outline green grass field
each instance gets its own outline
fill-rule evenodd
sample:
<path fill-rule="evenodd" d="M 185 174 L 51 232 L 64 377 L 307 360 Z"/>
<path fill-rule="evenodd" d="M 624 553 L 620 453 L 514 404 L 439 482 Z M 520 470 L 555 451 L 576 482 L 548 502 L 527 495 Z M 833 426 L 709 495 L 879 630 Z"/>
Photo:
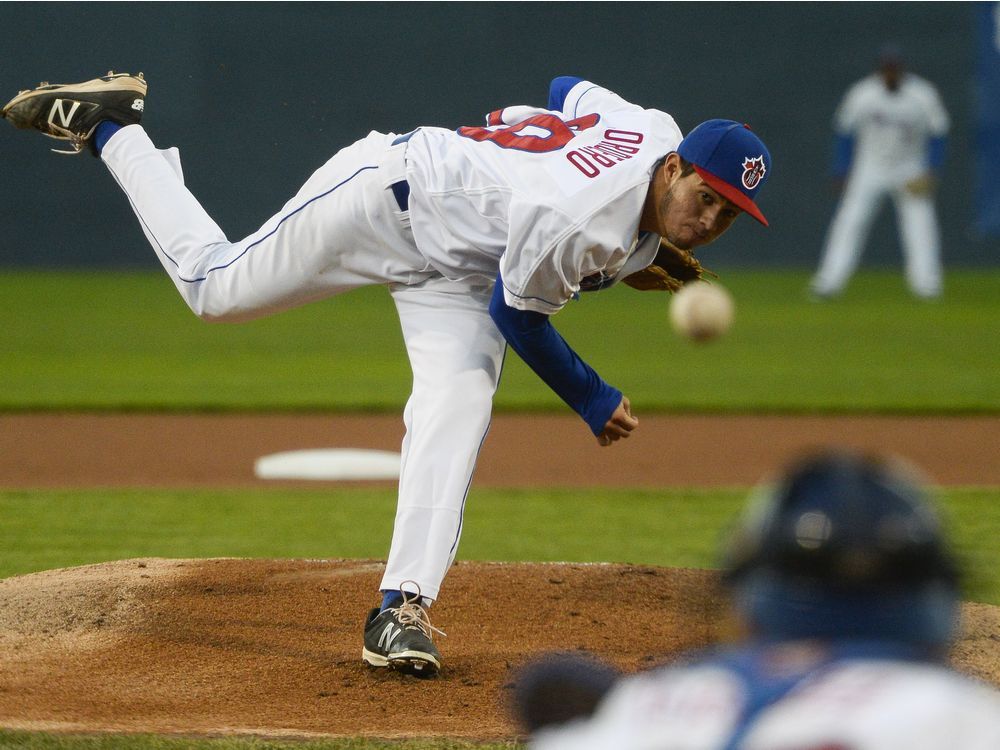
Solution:
<path fill-rule="evenodd" d="M 909 298 L 897 273 L 873 271 L 858 277 L 841 300 L 820 305 L 806 300 L 806 274 L 786 271 L 723 272 L 722 278 L 737 302 L 737 321 L 728 337 L 701 347 L 679 339 L 668 329 L 668 295 L 620 288 L 582 297 L 553 319 L 559 331 L 605 379 L 621 388 L 643 412 L 662 410 L 809 412 L 1000 412 L 1000 334 L 1000 271 L 973 270 L 949 273 L 944 299 L 924 304 Z M 206 324 L 190 314 L 164 273 L 0 273 L 0 296 L 5 302 L 4 325 L 0 327 L 0 410 L 63 409 L 139 409 L 400 410 L 409 391 L 410 375 L 392 301 L 384 288 L 365 289 L 266 319 L 242 324 Z M 515 357 L 510 355 L 497 398 L 497 409 L 562 410 L 566 407 Z"/>
<path fill-rule="evenodd" d="M 737 302 L 737 323 L 727 338 L 706 346 L 689 345 L 669 332 L 666 296 L 621 289 L 583 298 L 554 319 L 559 330 L 607 379 L 623 389 L 641 411 L 1000 413 L 1000 271 L 967 270 L 948 274 L 945 299 L 928 305 L 910 299 L 897 272 L 868 272 L 858 277 L 842 300 L 816 305 L 805 297 L 806 273 L 759 271 L 722 273 Z M 253 410 L 400 411 L 411 380 L 393 307 L 385 289 L 370 289 L 245 325 L 208 325 L 193 317 L 162 273 L 6 273 L 0 273 L 5 313 L 0 332 L 0 411 L 60 410 Z M 137 557 L 385 557 L 394 509 L 394 492 L 377 489 L 167 491 L 163 490 L 13 491 L 0 489 L 0 577 L 74 565 Z M 513 492 L 472 487 L 461 552 L 462 560 L 608 561 L 671 566 L 715 567 L 720 540 L 742 506 L 746 489 L 711 491 L 676 488 L 636 492 L 546 490 Z M 999 605 L 1000 486 L 943 490 L 942 509 L 959 553 L 970 571 L 967 598 Z M 301 743 L 115 736 L 71 737 L 0 731 L 0 746 L 44 750 L 119 750 L 195 748 L 199 750 L 383 750 L 468 750 L 468 744 L 447 742 L 381 742 L 346 740 Z M 497 410 L 561 410 L 566 408 L 512 355 L 498 395 Z"/>
<path fill-rule="evenodd" d="M 288 489 L 181 491 L 164 490 L 0 491 L 0 577 L 75 565 L 140 557 L 193 558 L 222 557 L 263 558 L 385 558 L 395 509 L 395 495 L 391 489 L 324 489 Z M 741 490 L 666 489 L 654 491 L 473 489 L 470 493 L 460 556 L 462 560 L 613 562 L 678 567 L 716 568 L 721 540 L 737 517 L 748 492 Z M 993 572 L 1000 566 L 1000 553 L 994 541 L 1000 537 L 1000 488 L 950 489 L 942 492 L 943 513 L 959 551 L 972 573 L 968 598 L 1000 605 L 1000 583 Z"/>

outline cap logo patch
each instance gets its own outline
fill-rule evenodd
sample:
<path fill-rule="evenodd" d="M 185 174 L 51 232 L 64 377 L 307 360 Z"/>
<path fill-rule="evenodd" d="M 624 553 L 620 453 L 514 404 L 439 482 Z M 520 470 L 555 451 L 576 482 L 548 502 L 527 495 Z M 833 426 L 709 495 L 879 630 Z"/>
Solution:
<path fill-rule="evenodd" d="M 743 162 L 742 184 L 748 190 L 752 190 L 759 185 L 766 172 L 763 155 L 754 158 L 746 157 Z"/>

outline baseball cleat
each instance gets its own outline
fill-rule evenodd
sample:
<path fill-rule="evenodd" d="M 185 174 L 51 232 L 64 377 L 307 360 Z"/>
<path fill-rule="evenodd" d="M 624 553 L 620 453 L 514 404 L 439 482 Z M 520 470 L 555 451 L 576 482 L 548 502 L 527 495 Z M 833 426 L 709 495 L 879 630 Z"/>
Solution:
<path fill-rule="evenodd" d="M 425 678 L 437 675 L 441 666 L 440 655 L 432 641 L 432 631 L 444 635 L 442 631 L 432 626 L 425 609 L 417 603 L 420 595 L 411 595 L 412 599 L 407 597 L 407 592 L 403 592 L 404 600 L 400 606 L 389 608 L 380 612 L 379 608 L 372 609 L 367 616 L 364 633 L 363 662 L 375 667 L 387 667 L 403 673 Z"/>
<path fill-rule="evenodd" d="M 73 150 L 65 151 L 53 149 L 56 153 L 79 154 L 89 142 L 98 123 L 109 120 L 123 126 L 140 123 L 148 85 L 140 72 L 137 76 L 109 71 L 108 75 L 77 84 L 50 84 L 44 81 L 36 88 L 22 91 L 3 107 L 0 114 L 17 128 L 38 130 L 48 137 L 68 141 Z"/>

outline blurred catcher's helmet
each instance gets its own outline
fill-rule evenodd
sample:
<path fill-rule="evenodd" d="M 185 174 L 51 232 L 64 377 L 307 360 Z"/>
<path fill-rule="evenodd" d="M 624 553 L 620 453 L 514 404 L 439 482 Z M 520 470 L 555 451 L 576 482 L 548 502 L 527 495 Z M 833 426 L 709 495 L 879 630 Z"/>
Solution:
<path fill-rule="evenodd" d="M 947 548 L 935 510 L 916 474 L 901 464 L 838 450 L 815 455 L 793 466 L 777 483 L 761 488 L 753 495 L 743 524 L 733 536 L 724 561 L 724 581 L 734 590 L 737 607 L 762 638 L 855 638 L 899 641 L 936 648 L 946 645 L 955 635 L 958 600 L 958 571 Z"/>

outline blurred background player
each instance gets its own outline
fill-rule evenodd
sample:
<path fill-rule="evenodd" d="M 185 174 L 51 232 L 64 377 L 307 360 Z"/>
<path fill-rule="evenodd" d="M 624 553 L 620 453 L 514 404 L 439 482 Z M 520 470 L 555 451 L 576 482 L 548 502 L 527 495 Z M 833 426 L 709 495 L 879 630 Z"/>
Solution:
<path fill-rule="evenodd" d="M 523 728 L 532 733 L 534 750 L 618 748 L 669 748 L 673 750 L 936 750 L 960 746 L 964 750 L 994 750 L 1000 746 L 1000 693 L 950 669 L 944 661 L 958 627 L 959 597 L 957 569 L 926 493 L 908 470 L 891 463 L 842 451 L 816 455 L 792 466 L 778 482 L 756 492 L 727 550 L 723 578 L 745 635 L 742 643 L 691 656 L 675 665 L 612 682 L 605 666 L 591 666 L 579 656 L 552 656 L 527 668 L 518 680 L 516 705 Z M 576 686 L 570 712 L 551 709 L 554 695 L 562 694 L 566 682 Z"/>
<path fill-rule="evenodd" d="M 933 84 L 905 70 L 900 48 L 889 44 L 880 51 L 878 70 L 850 87 L 836 111 L 834 126 L 836 136 L 833 174 L 844 187 L 841 200 L 828 233 L 822 260 L 810 286 L 813 297 L 819 299 L 832 298 L 842 291 L 857 268 L 868 233 L 885 196 L 893 198 L 905 262 L 906 281 L 913 294 L 923 299 L 938 298 L 942 290 L 939 228 L 934 205 L 934 189 L 944 158 L 949 117 Z"/>

